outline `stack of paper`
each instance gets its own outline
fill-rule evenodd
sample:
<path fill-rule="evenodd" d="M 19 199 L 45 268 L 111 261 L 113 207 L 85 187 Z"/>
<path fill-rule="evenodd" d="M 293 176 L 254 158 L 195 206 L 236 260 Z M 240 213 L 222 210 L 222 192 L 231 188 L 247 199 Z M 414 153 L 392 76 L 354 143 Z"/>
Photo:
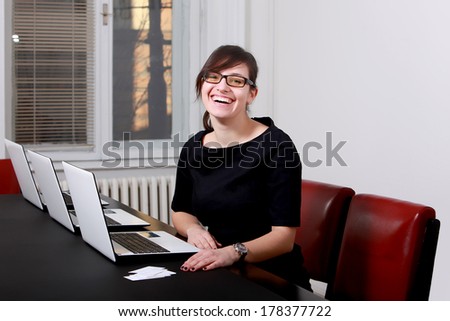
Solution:
<path fill-rule="evenodd" d="M 162 278 L 170 276 L 177 273 L 170 271 L 163 267 L 148 266 L 143 268 L 135 270 L 128 272 L 131 274 L 127 276 L 124 277 L 132 281 L 145 280 L 151 279 Z"/>

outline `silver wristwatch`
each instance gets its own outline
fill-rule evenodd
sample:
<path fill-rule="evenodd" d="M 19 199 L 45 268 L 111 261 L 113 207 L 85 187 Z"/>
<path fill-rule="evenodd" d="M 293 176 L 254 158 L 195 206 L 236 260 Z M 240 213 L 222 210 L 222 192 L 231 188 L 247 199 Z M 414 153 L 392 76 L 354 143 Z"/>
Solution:
<path fill-rule="evenodd" d="M 244 244 L 238 242 L 233 245 L 234 250 L 239 254 L 240 258 L 240 260 L 243 260 L 247 254 L 248 252 L 248 250 Z"/>

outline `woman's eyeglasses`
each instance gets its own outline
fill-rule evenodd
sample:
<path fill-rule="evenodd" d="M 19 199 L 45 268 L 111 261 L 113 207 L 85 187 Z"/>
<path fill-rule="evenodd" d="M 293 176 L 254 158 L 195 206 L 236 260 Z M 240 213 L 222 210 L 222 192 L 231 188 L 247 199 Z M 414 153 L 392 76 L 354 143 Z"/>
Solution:
<path fill-rule="evenodd" d="M 225 78 L 227 85 L 231 86 L 232 87 L 241 88 L 248 84 L 251 86 L 256 87 L 255 83 L 252 81 L 244 77 L 235 75 L 223 75 L 219 73 L 213 72 L 206 72 L 202 79 L 208 83 L 215 84 L 219 84 L 223 77 L 224 78 Z"/>

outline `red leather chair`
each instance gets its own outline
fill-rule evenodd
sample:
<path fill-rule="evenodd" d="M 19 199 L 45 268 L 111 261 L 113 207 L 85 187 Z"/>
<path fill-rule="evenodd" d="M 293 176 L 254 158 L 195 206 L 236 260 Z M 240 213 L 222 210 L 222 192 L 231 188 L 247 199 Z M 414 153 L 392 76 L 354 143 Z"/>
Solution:
<path fill-rule="evenodd" d="M 360 194 L 353 197 L 347 217 L 336 273 L 332 289 L 327 297 L 334 300 L 428 300 L 432 277 L 440 224 L 439 220 L 435 218 L 435 211 L 430 207 L 399 200 L 374 195 Z"/>
<path fill-rule="evenodd" d="M 20 187 L 16 177 L 16 175 L 10 159 L 0 159 L 0 194 L 16 194 L 20 193 Z"/>
<path fill-rule="evenodd" d="M 301 226 L 297 229 L 296 238 L 296 243 L 301 246 L 306 268 L 309 272 L 312 279 L 330 284 L 334 275 L 337 258 L 344 225 L 351 198 L 355 195 L 355 191 L 349 187 L 345 187 L 319 182 L 307 180 L 302 180 Z"/>

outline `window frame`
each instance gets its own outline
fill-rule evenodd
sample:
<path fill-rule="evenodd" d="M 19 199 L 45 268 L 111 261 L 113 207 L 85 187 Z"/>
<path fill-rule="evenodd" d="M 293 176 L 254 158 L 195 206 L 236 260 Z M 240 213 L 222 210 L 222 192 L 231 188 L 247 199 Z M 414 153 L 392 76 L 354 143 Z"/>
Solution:
<path fill-rule="evenodd" d="M 113 75 L 112 71 L 113 23 L 114 23 L 112 13 L 108 18 L 108 25 L 104 26 L 102 19 L 103 4 L 107 4 L 110 13 L 113 8 L 113 0 L 106 0 L 100 1 L 90 0 L 94 2 L 96 39 L 95 44 L 95 77 L 94 146 L 92 150 L 63 151 L 35 146 L 25 146 L 41 152 L 56 161 L 62 160 L 80 162 L 93 168 L 102 168 L 110 158 L 103 151 L 104 146 L 110 146 L 112 140 L 113 112 L 112 107 Z M 176 139 L 183 141 L 187 139 L 189 127 L 189 122 L 187 120 L 189 108 L 183 108 L 189 105 L 188 98 L 189 94 L 186 85 L 191 83 L 188 78 L 189 55 L 188 36 L 185 30 L 189 30 L 189 4 L 181 0 L 173 0 L 173 62 L 173 78 L 172 82 L 173 100 L 173 135 L 178 135 Z M 159 167 L 174 166 L 174 159 L 178 157 L 176 149 L 170 148 L 172 139 L 163 140 L 136 140 L 131 143 L 144 147 L 143 151 L 135 148 L 125 149 L 122 142 L 120 148 L 111 148 L 111 153 L 121 155 L 122 161 L 117 167 Z M 12 60 L 11 44 L 8 40 L 8 35 L 12 35 L 11 26 L 11 19 L 5 22 L 5 45 L 6 59 Z M 10 94 L 5 96 L 5 119 L 12 119 L 12 86 L 5 90 Z M 4 12 L 12 13 L 13 0 L 6 0 Z M 12 137 L 13 130 L 12 125 L 5 129 L 5 137 Z M 5 70 L 3 79 L 11 79 L 13 72 Z M 142 158 L 149 158 L 153 161 L 142 162 Z"/>

